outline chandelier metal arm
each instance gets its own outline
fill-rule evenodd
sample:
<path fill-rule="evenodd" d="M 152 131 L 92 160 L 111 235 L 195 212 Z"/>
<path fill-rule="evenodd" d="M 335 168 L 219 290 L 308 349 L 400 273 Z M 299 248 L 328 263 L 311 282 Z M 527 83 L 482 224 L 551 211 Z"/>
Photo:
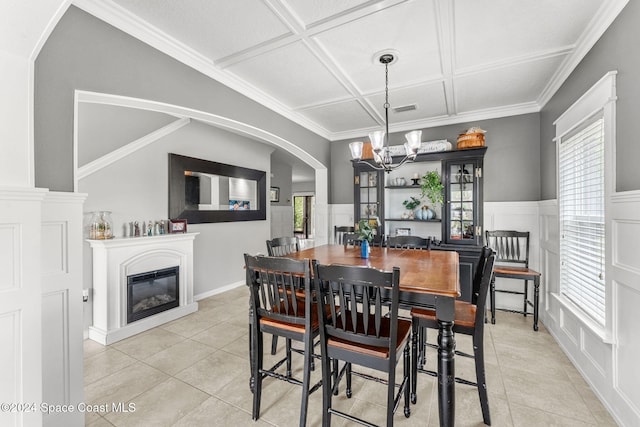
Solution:
<path fill-rule="evenodd" d="M 406 154 L 400 162 L 394 165 L 389 145 L 389 86 L 388 67 L 395 59 L 393 54 L 389 53 L 384 53 L 379 58 L 380 63 L 384 64 L 385 68 L 385 101 L 384 105 L 385 113 L 385 129 L 384 136 L 381 138 L 381 131 L 373 132 L 369 136 L 374 154 L 375 166 L 373 163 L 365 162 L 373 169 L 389 172 L 401 166 L 407 162 L 412 162 L 416 157 L 420 144 L 421 131 L 413 131 L 405 135 L 407 142 L 405 145 Z M 352 154 L 353 159 L 361 162 L 363 142 L 357 141 L 349 144 Z"/>

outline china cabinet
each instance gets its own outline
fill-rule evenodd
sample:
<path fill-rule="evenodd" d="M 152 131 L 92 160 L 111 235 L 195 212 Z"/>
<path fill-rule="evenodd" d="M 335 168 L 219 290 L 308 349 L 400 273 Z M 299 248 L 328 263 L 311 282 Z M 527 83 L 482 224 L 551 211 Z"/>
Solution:
<path fill-rule="evenodd" d="M 426 153 L 418 155 L 413 163 L 408 163 L 388 174 L 373 169 L 363 161 L 354 163 L 354 218 L 356 223 L 361 219 L 368 219 L 377 225 L 377 236 L 414 235 L 432 238 L 436 244 L 431 246 L 435 250 L 454 250 L 459 253 L 460 261 L 461 299 L 471 301 L 471 285 L 483 242 L 483 211 L 482 170 L 486 146 L 468 149 Z M 432 170 L 440 173 L 444 189 L 443 201 L 441 205 L 433 203 L 425 198 L 421 198 L 421 189 L 417 178 Z M 421 199 L 421 203 L 413 208 L 413 203 L 402 203 L 413 198 Z M 412 209 L 406 209 L 406 205 L 412 206 Z"/>

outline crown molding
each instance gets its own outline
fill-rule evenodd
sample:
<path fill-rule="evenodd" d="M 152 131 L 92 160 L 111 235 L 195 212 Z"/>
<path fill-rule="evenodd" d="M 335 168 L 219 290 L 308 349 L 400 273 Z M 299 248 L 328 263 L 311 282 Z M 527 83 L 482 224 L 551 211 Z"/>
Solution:
<path fill-rule="evenodd" d="M 389 133 L 404 132 L 412 130 L 436 127 L 468 122 L 492 119 L 525 114 L 536 113 L 540 111 L 540 106 L 535 102 L 516 104 L 508 106 L 472 111 L 448 116 L 433 117 L 428 119 L 403 122 L 395 125 L 390 125 Z M 372 131 L 379 130 L 379 126 L 372 128 L 366 128 L 349 131 L 332 133 L 329 139 L 333 142 L 347 139 L 362 138 Z"/>
<path fill-rule="evenodd" d="M 223 72 L 216 67 L 212 60 L 199 53 L 155 27 L 140 19 L 112 1 L 108 0 L 97 2 L 90 0 L 73 0 L 73 4 L 88 13 L 175 59 L 228 87 L 299 125 L 325 138 L 330 134 L 327 130 L 303 116 L 294 112 L 285 105 L 230 73 Z"/>
<path fill-rule="evenodd" d="M 629 0 L 610 0 L 602 3 L 601 7 L 578 40 L 573 51 L 568 56 L 554 74 L 549 82 L 543 90 L 537 101 L 542 109 L 557 91 L 608 28 L 626 5 Z"/>

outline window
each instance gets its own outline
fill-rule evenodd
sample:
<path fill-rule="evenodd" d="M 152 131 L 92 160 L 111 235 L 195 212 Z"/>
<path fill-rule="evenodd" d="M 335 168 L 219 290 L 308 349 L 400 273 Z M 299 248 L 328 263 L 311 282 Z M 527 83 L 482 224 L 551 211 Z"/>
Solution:
<path fill-rule="evenodd" d="M 559 155 L 559 195 L 558 199 L 560 218 L 560 277 L 561 293 L 568 298 L 601 325 L 605 325 L 605 285 L 604 281 L 605 229 L 604 194 L 604 136 L 603 132 L 604 118 L 599 116 L 573 134 L 560 140 Z"/>
<path fill-rule="evenodd" d="M 615 72 L 609 72 L 555 121 L 558 165 L 558 198 L 560 242 L 560 282 L 559 287 L 561 300 L 577 315 L 605 335 L 610 331 L 610 289 L 608 285 L 606 271 L 610 263 L 610 255 L 607 250 L 610 238 L 607 234 L 607 208 L 613 188 L 613 148 L 615 144 Z"/>

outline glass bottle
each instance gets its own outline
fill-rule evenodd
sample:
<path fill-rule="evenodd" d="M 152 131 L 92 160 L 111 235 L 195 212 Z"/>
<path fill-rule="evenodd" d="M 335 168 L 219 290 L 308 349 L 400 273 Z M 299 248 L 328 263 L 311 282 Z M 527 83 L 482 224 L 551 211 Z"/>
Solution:
<path fill-rule="evenodd" d="M 92 213 L 92 216 L 89 229 L 89 238 L 96 240 L 102 240 L 109 239 L 113 238 L 113 224 L 110 211 L 97 211 Z"/>

